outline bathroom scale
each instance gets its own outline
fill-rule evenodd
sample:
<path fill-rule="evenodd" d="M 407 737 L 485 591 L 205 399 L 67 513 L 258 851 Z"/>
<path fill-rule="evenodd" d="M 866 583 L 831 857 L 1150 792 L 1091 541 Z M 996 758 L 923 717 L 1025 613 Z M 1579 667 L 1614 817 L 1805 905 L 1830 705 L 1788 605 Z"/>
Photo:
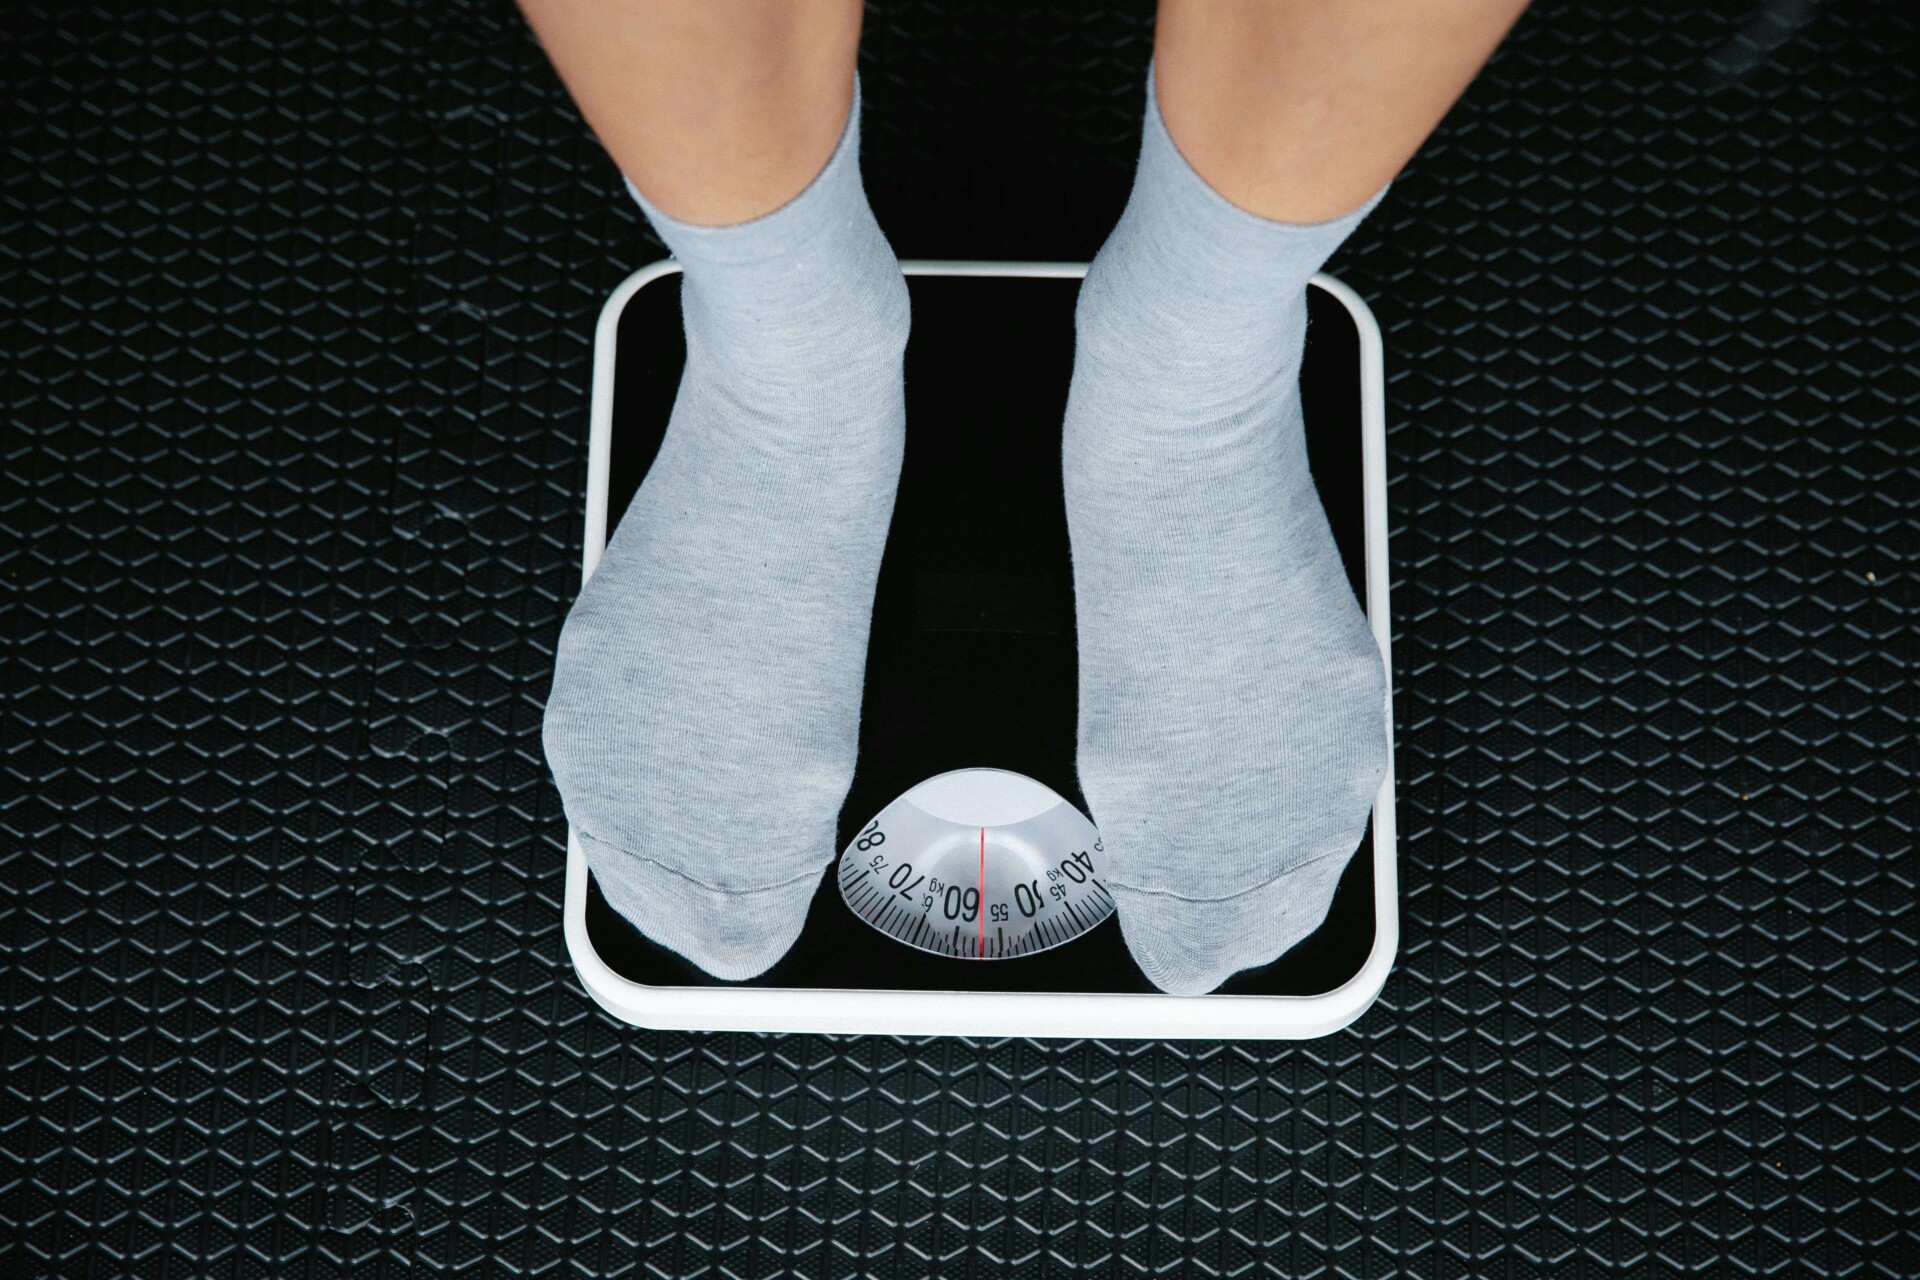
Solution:
<path fill-rule="evenodd" d="M 1069 544 L 1060 476 L 1060 431 L 1071 371 L 1074 305 L 1085 264 L 908 260 L 913 327 L 906 355 L 907 440 L 902 478 L 875 596 L 856 773 L 841 814 L 838 852 L 823 872 L 801 937 L 774 968 L 747 983 L 719 981 L 641 935 L 605 902 L 570 832 L 563 908 L 566 945 L 587 992 L 617 1018 L 655 1029 L 1166 1039 L 1304 1038 L 1327 1034 L 1355 1020 L 1379 994 L 1398 945 L 1392 766 L 1322 926 L 1271 964 L 1237 974 L 1208 996 L 1162 995 L 1132 962 L 1100 877 L 1101 844 L 1075 780 L 1076 645 Z M 1314 278 L 1302 386 L 1310 464 L 1353 588 L 1385 657 L 1389 653 L 1381 334 L 1361 298 L 1334 277 Z M 677 263 L 665 259 L 634 273 L 609 298 L 596 328 L 582 580 L 644 477 L 668 423 L 685 354 Z"/>

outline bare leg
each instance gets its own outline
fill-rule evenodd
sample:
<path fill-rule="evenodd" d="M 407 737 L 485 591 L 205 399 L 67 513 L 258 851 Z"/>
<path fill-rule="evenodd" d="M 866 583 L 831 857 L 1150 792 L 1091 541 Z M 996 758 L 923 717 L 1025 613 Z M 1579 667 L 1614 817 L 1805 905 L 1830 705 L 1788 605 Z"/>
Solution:
<path fill-rule="evenodd" d="M 1321 222 L 1353 210 L 1396 175 L 1468 85 L 1525 7 L 1526 0 L 1160 0 L 1155 49 L 1156 85 L 1167 130 L 1185 158 L 1217 191 L 1242 208 L 1269 219 L 1297 223 Z"/>
<path fill-rule="evenodd" d="M 520 0 L 522 10 L 585 117 L 616 163 L 655 207 L 678 220 L 709 226 L 735 225 L 772 211 L 800 192 L 825 164 L 841 135 L 850 106 L 862 14 L 862 0 Z"/>

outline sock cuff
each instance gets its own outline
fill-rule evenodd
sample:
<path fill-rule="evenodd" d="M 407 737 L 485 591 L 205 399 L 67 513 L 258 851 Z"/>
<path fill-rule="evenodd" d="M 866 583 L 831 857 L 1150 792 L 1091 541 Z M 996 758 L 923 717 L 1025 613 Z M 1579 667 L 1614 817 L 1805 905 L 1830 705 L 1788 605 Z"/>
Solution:
<path fill-rule="evenodd" d="M 621 175 L 627 190 L 676 259 L 741 265 L 777 258 L 845 221 L 849 194 L 866 208 L 859 168 L 860 124 L 862 100 L 860 81 L 856 72 L 848 116 L 836 146 L 821 170 L 800 192 L 778 208 L 744 223 L 710 226 L 681 221 L 662 212 L 645 197 L 629 177 Z"/>
<path fill-rule="evenodd" d="M 1149 63 L 1145 112 L 1134 198 L 1138 202 L 1143 192 L 1162 205 L 1162 212 L 1195 243 L 1208 245 L 1211 253 L 1245 273 L 1268 261 L 1284 262 L 1291 273 L 1304 260 L 1311 260 L 1316 270 L 1384 198 L 1392 183 L 1384 186 L 1355 211 L 1318 223 L 1292 223 L 1264 218 L 1233 203 L 1208 182 L 1183 155 L 1169 133 L 1159 107 L 1154 66 Z"/>

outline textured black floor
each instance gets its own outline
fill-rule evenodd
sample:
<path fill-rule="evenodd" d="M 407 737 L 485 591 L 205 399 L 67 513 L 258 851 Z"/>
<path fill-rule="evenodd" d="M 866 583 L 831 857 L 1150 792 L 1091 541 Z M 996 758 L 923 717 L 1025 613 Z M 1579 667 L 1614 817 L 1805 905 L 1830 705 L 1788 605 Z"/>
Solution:
<path fill-rule="evenodd" d="M 1 876 L 0 1274 L 8 1276 L 919 1275 L 1645 1276 L 1910 1276 L 1920 1272 L 1914 831 L 1920 470 L 1915 18 L 1901 5 L 1541 5 L 1337 264 L 1388 328 L 1404 943 L 1381 1003 L 1348 1032 L 1300 1046 L 845 1040 L 642 1034 L 600 1015 L 573 981 L 559 933 L 562 822 L 536 739 L 554 634 L 575 586 L 590 322 L 603 296 L 653 249 L 508 6 L 499 0 L 55 7 L 35 0 L 6 12 L 0 183 L 0 583 Z M 1123 199 L 1149 25 L 1144 9 L 916 4 L 878 6 L 867 41 L 870 187 L 903 255 L 1084 257 Z"/>

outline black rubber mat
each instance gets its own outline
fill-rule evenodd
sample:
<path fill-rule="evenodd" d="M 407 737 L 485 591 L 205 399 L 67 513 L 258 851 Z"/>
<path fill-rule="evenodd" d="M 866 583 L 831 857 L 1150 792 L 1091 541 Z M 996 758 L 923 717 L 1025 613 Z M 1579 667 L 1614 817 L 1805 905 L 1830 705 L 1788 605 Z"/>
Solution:
<path fill-rule="evenodd" d="M 768 1275 L 1909 1276 L 1920 1273 L 1914 856 L 1920 530 L 1920 198 L 1915 17 L 1900 4 L 1540 5 L 1336 264 L 1387 327 L 1404 946 L 1380 1003 L 1350 1030 L 1304 1045 L 1146 1045 L 643 1034 L 601 1015 L 573 980 L 559 933 L 563 826 L 536 736 L 555 634 L 576 584 L 590 323 L 612 284 L 656 251 L 509 6 L 499 0 L 58 6 L 32 0 L 7 10 L 0 185 L 0 555 L 3 1090 L 0 1100 L 0 1273 L 9 1276 Z M 1125 198 L 1148 9 L 920 4 L 876 6 L 865 52 L 871 192 L 898 250 L 909 256 L 1086 257 Z"/>

